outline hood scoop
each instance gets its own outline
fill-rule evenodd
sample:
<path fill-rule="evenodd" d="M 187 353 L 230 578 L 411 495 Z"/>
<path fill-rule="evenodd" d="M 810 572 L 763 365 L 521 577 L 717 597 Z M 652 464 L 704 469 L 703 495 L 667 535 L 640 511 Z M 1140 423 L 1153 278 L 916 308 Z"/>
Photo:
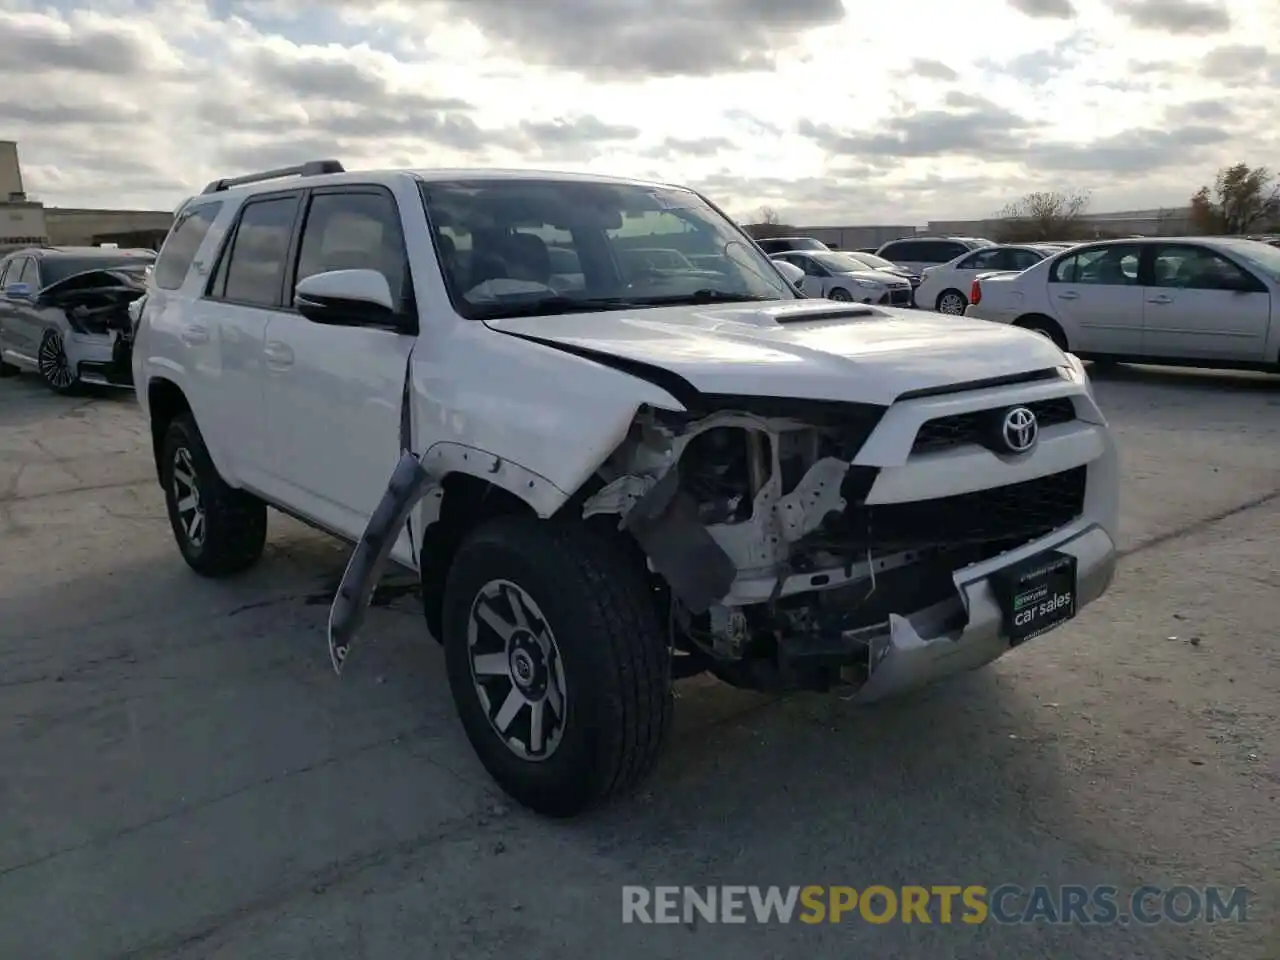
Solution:
<path fill-rule="evenodd" d="M 772 314 L 772 320 L 778 324 L 787 324 L 805 322 L 815 322 L 831 320 L 846 320 L 885 316 L 882 312 L 866 307 L 861 308 L 814 311 L 795 313 L 778 313 Z"/>

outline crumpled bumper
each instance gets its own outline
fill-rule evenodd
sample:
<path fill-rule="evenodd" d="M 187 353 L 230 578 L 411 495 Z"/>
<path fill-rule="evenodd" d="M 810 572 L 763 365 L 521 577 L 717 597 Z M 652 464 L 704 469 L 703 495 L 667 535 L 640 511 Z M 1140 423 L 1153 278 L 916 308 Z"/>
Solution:
<path fill-rule="evenodd" d="M 956 589 L 967 613 L 967 623 L 960 629 L 942 633 L 935 632 L 945 612 L 935 607 L 908 618 L 890 616 L 888 636 L 866 681 L 851 698 L 856 702 L 874 702 L 912 691 L 943 678 L 980 667 L 1002 656 L 1010 647 L 992 579 L 994 573 L 1016 561 L 1002 558 L 957 572 L 955 576 Z M 1059 543 L 1037 544 L 1038 549 L 1050 549 L 1075 556 L 1077 563 L 1077 611 L 1101 596 L 1108 588 L 1115 574 L 1117 554 L 1113 540 L 1101 526 L 1092 526 Z"/>

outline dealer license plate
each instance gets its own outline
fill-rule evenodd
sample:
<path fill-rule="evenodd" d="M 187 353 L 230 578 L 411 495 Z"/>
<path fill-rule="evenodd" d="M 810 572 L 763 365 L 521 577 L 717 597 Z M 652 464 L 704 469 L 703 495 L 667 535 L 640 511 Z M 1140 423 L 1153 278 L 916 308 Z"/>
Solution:
<path fill-rule="evenodd" d="M 1053 551 L 1038 555 L 1012 567 L 997 572 L 992 578 L 1003 613 L 1005 630 L 1013 647 L 1059 626 L 1075 616 L 1077 591 L 1077 559 L 1069 554 Z"/>

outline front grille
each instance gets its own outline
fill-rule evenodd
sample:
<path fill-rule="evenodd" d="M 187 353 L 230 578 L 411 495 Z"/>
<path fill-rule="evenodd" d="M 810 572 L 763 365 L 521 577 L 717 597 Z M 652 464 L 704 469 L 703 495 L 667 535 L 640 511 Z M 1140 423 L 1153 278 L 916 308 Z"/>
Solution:
<path fill-rule="evenodd" d="M 912 450 L 913 454 L 930 453 L 965 445 L 978 445 L 1001 452 L 1007 452 L 1000 441 L 1000 426 L 1004 415 L 1012 406 L 1003 407 L 952 415 L 931 420 L 922 425 L 916 436 Z M 1034 401 L 1023 405 L 1034 413 L 1040 428 L 1071 422 L 1076 419 L 1074 403 L 1068 396 L 1046 400 Z"/>
<path fill-rule="evenodd" d="M 891 305 L 910 305 L 912 301 L 912 291 L 910 286 L 903 288 L 891 290 L 889 296 Z"/>
<path fill-rule="evenodd" d="M 960 545 L 964 543 L 1023 542 L 1043 536 L 1077 519 L 1083 512 L 1087 481 L 1087 465 L 1062 472 L 1014 484 L 937 499 L 898 504 L 862 505 L 847 509 L 841 517 L 831 522 L 842 534 L 873 542 L 877 550 L 921 548 L 938 544 Z"/>

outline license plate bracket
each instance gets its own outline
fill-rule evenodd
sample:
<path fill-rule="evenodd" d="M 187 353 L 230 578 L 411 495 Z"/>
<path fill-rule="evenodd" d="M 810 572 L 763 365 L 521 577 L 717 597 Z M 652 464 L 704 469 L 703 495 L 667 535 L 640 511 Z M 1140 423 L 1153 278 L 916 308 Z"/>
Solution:
<path fill-rule="evenodd" d="M 997 572 L 991 577 L 1004 620 L 1004 629 L 1012 648 L 1039 636 L 1074 618 L 1077 611 L 1077 557 L 1060 551 L 1048 551 Z"/>

